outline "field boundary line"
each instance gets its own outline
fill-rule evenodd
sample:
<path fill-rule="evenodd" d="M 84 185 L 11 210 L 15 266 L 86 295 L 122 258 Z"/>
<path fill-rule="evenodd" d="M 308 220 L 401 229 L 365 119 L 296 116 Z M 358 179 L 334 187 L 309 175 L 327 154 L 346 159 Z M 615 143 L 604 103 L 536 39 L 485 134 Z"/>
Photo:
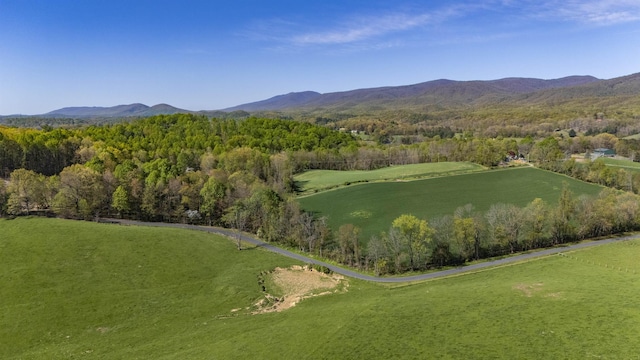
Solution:
<path fill-rule="evenodd" d="M 140 221 L 117 219 L 102 219 L 111 224 L 158 227 L 164 227 L 202 231 L 224 236 L 233 239 L 239 239 L 255 246 L 305 263 L 323 266 L 338 274 L 361 280 L 380 283 L 400 283 L 415 282 L 473 273 L 491 268 L 499 268 L 505 265 L 510 265 L 564 252 L 571 252 L 576 250 L 619 242 L 640 239 L 640 234 L 636 234 L 613 238 L 609 238 L 600 240 L 586 241 L 572 245 L 556 247 L 499 259 L 423 274 L 398 277 L 378 277 L 360 273 L 356 271 L 322 261 L 284 249 L 258 239 L 251 235 L 231 229 L 185 224 L 144 222 Z"/>

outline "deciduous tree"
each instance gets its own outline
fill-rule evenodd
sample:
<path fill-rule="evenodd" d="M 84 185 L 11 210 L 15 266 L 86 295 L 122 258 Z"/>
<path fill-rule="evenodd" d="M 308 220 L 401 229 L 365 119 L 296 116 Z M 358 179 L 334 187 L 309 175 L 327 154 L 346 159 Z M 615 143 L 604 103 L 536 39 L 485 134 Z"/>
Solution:
<path fill-rule="evenodd" d="M 554 161 L 561 159 L 563 155 L 558 142 L 556 138 L 552 137 L 549 137 L 535 144 L 532 149 L 530 159 L 537 162 L 542 163 L 546 163 Z"/>
<path fill-rule="evenodd" d="M 575 227 L 573 223 L 575 207 L 575 200 L 573 194 L 570 190 L 567 183 L 564 183 L 560 196 L 558 200 L 558 204 L 552 217 L 552 225 L 551 232 L 554 245 L 555 244 L 566 242 L 575 238 Z"/>
<path fill-rule="evenodd" d="M 9 195 L 8 202 L 8 209 L 9 213 L 16 215 L 24 213 L 29 214 L 31 210 L 42 208 L 46 201 L 46 177 L 31 170 L 18 169 L 11 172 L 8 190 Z"/>
<path fill-rule="evenodd" d="M 412 269 L 416 269 L 419 264 L 422 267 L 426 267 L 427 251 L 432 238 L 433 230 L 429 228 L 426 220 L 421 220 L 413 215 L 408 214 L 404 214 L 393 220 L 392 227 L 398 230 L 405 243 L 408 250 L 408 254 L 410 261 L 410 265 Z"/>
<path fill-rule="evenodd" d="M 512 204 L 506 204 L 501 203 L 492 205 L 485 215 L 487 222 L 487 227 L 491 241 L 500 246 L 509 248 L 510 253 L 513 253 L 517 244 L 522 224 L 522 209 Z"/>
<path fill-rule="evenodd" d="M 431 225 L 434 230 L 433 242 L 431 254 L 431 263 L 441 267 L 448 263 L 452 260 L 453 256 L 451 252 L 451 245 L 455 243 L 453 223 L 453 216 L 448 215 L 432 220 Z"/>
<path fill-rule="evenodd" d="M 118 212 L 119 215 L 121 216 L 126 213 L 130 210 L 129 197 L 126 188 L 120 184 L 113 193 L 112 198 L 111 207 Z"/>
<path fill-rule="evenodd" d="M 382 238 L 385 243 L 388 250 L 393 257 L 394 263 L 395 273 L 401 273 L 404 269 L 403 264 L 403 260 L 406 256 L 406 244 L 403 238 L 398 229 L 392 226 L 388 233 L 383 233 Z"/>
<path fill-rule="evenodd" d="M 105 200 L 104 188 L 100 174 L 93 170 L 82 165 L 77 164 L 65 168 L 60 174 L 60 188 L 58 193 L 55 197 L 53 206 L 56 213 L 66 216 L 90 218 L 98 215 Z"/>
<path fill-rule="evenodd" d="M 4 216 L 6 214 L 7 206 L 8 195 L 5 182 L 1 177 L 0 179 L 0 217 Z"/>
<path fill-rule="evenodd" d="M 340 249 L 341 257 L 341 262 L 348 265 L 353 266 L 354 263 L 359 261 L 359 243 L 360 229 L 352 224 L 345 224 L 340 226 L 336 235 Z"/>
<path fill-rule="evenodd" d="M 375 276 L 379 276 L 385 272 L 387 261 L 388 251 L 385 244 L 383 238 L 376 236 L 372 236 L 367 245 L 367 255 L 371 262 L 373 262 Z"/>
<path fill-rule="evenodd" d="M 549 228 L 550 224 L 549 217 L 549 210 L 547 205 L 541 198 L 536 198 L 523 209 L 522 220 L 523 218 L 522 233 L 521 237 L 524 249 L 529 249 L 544 246 L 549 234 Z"/>
<path fill-rule="evenodd" d="M 480 258 L 480 253 L 483 225 L 482 220 L 479 214 L 475 213 L 472 204 L 467 204 L 467 205 L 457 208 L 454 215 L 453 226 L 455 238 L 461 253 L 464 259 L 468 260 L 472 258 L 476 259 L 476 260 Z"/>
<path fill-rule="evenodd" d="M 248 213 L 246 206 L 243 201 L 238 201 L 230 208 L 228 210 L 223 219 L 230 225 L 237 230 L 236 237 L 236 245 L 238 250 L 242 250 L 240 233 L 245 231 L 247 224 L 249 220 Z"/>
<path fill-rule="evenodd" d="M 210 176 L 200 191 L 200 195 L 202 198 L 200 210 L 207 218 L 211 226 L 215 218 L 215 217 L 222 213 L 223 207 L 222 202 L 226 195 L 227 187 L 225 183 L 213 176 Z"/>

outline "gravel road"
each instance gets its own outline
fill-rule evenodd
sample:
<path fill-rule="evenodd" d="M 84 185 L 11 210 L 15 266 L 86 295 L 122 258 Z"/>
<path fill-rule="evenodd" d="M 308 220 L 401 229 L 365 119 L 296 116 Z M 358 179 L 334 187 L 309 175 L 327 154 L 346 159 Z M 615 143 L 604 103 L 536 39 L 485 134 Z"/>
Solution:
<path fill-rule="evenodd" d="M 324 266 L 337 273 L 350 277 L 367 281 L 383 283 L 398 283 L 427 280 L 479 270 L 487 268 L 541 257 L 589 247 L 630 240 L 637 239 L 640 235 L 635 235 L 581 243 L 523 254 L 501 259 L 474 264 L 440 271 L 417 275 L 396 277 L 377 277 L 359 273 L 349 269 L 341 267 L 283 249 L 257 239 L 247 234 L 228 229 L 184 224 L 162 223 L 157 223 L 115 219 L 103 219 L 103 222 L 115 223 L 124 225 L 181 228 L 208 232 L 233 238 L 239 237 L 242 241 L 303 262 Z"/>

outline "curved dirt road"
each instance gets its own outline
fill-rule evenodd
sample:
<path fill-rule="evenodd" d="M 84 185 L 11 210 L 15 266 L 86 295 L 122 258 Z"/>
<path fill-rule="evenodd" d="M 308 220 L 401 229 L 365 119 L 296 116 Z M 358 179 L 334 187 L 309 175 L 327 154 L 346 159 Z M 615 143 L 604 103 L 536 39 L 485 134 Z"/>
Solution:
<path fill-rule="evenodd" d="M 208 232 L 233 238 L 238 237 L 243 241 L 282 255 L 298 260 L 305 263 L 310 263 L 327 267 L 334 272 L 346 276 L 367 281 L 383 283 L 399 283 L 426 280 L 469 272 L 500 265 L 512 263 L 535 258 L 569 251 L 584 248 L 628 240 L 637 239 L 640 235 L 635 235 L 623 237 L 580 243 L 563 247 L 553 248 L 491 261 L 424 274 L 410 276 L 396 277 L 377 277 L 359 273 L 354 271 L 305 256 L 283 249 L 262 241 L 243 233 L 228 229 L 184 224 L 162 223 L 154 223 L 129 220 L 111 219 L 103 219 L 110 223 L 129 225 L 181 228 Z"/>

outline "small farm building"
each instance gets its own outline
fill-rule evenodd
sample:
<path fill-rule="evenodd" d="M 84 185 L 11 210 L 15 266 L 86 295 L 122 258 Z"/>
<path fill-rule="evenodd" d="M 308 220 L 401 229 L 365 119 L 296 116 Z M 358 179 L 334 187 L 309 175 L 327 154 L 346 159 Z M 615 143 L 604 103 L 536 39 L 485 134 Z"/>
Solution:
<path fill-rule="evenodd" d="M 596 148 L 591 155 L 591 159 L 596 159 L 600 157 L 612 157 L 616 154 L 614 150 L 606 148 Z"/>

